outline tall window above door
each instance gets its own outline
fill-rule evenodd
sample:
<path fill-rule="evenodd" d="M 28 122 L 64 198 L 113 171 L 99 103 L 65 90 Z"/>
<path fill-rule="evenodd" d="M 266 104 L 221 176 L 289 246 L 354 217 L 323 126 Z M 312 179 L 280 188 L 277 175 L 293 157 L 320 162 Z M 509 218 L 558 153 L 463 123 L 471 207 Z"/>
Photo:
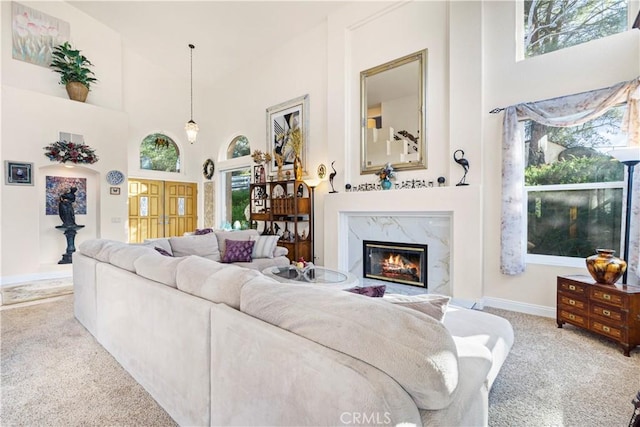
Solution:
<path fill-rule="evenodd" d="M 171 172 L 180 172 L 180 152 L 176 143 L 169 137 L 160 133 L 156 133 L 148 135 L 144 138 L 140 146 L 140 169 Z"/>
<path fill-rule="evenodd" d="M 524 58 L 540 55 L 601 38 L 628 30 L 628 0 L 524 0 Z"/>
<path fill-rule="evenodd" d="M 245 135 L 238 135 L 232 139 L 226 148 L 226 160 L 221 160 L 218 164 L 218 187 L 216 205 L 217 222 L 221 228 L 248 228 L 249 187 L 251 180 L 251 167 L 252 163 L 250 142 Z"/>
<path fill-rule="evenodd" d="M 601 116 L 584 124 L 567 128 L 551 127 L 530 120 L 522 122 L 525 138 L 525 188 L 527 195 L 527 250 L 529 262 L 550 261 L 536 256 L 573 257 L 582 259 L 594 253 L 597 247 L 605 247 L 619 251 L 621 246 L 621 224 L 623 201 L 624 166 L 606 154 L 617 144 L 627 144 L 620 136 L 620 123 L 626 106 L 620 106 L 611 109 Z"/>

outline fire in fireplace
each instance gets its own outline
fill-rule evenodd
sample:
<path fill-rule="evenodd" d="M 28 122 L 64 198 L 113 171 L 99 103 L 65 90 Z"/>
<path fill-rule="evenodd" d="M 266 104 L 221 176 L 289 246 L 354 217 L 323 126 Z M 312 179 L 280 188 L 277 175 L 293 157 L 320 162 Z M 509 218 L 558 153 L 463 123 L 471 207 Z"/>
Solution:
<path fill-rule="evenodd" d="M 363 243 L 363 277 L 388 281 L 403 284 L 427 288 L 427 245 L 411 243 L 411 244 L 404 243 L 372 241 L 365 240 Z"/>

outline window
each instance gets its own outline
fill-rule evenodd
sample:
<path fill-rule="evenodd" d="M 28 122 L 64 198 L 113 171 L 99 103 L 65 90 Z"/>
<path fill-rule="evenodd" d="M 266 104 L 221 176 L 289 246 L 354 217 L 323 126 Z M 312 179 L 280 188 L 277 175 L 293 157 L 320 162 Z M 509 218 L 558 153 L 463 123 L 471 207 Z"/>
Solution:
<path fill-rule="evenodd" d="M 250 185 L 251 168 L 243 168 L 224 172 L 222 178 L 225 210 L 224 215 L 223 228 L 239 228 L 244 229 L 249 228 L 248 216 Z"/>
<path fill-rule="evenodd" d="M 226 160 L 219 162 L 220 179 L 219 194 L 218 200 L 219 204 L 218 214 L 219 216 L 219 223 L 221 228 L 249 228 L 248 216 L 252 158 L 250 156 L 250 144 L 246 136 L 240 135 L 232 139 L 226 150 Z"/>
<path fill-rule="evenodd" d="M 175 142 L 167 136 L 159 133 L 154 133 L 144 138 L 140 146 L 140 169 L 170 172 L 180 172 L 180 152 Z"/>
<path fill-rule="evenodd" d="M 628 10 L 627 0 L 524 0 L 524 49 L 526 58 L 543 54 L 622 32 L 627 30 Z"/>
<path fill-rule="evenodd" d="M 250 155 L 250 145 L 248 140 L 245 136 L 242 135 L 235 137 L 229 145 L 227 151 L 227 159 L 237 158 Z"/>
<path fill-rule="evenodd" d="M 568 128 L 548 127 L 532 121 L 522 122 L 527 149 L 525 157 L 525 188 L 527 195 L 527 254 L 579 258 L 582 263 L 584 258 L 594 253 L 596 248 L 605 247 L 619 251 L 621 244 L 621 223 L 623 204 L 623 194 L 624 166 L 606 154 L 619 139 L 619 127 L 625 107 L 621 106 L 611 109 L 600 117 L 581 125 Z M 533 262 L 543 260 L 529 255 L 528 261 Z"/>

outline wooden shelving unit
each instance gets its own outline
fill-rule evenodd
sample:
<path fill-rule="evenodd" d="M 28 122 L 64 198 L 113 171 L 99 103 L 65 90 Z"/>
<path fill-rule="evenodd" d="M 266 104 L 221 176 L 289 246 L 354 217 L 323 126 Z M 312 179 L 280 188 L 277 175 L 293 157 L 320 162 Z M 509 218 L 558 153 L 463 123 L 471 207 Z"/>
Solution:
<path fill-rule="evenodd" d="M 278 245 L 289 249 L 288 258 L 293 261 L 303 258 L 307 261 L 313 261 L 313 209 L 312 190 L 302 181 L 289 180 L 291 181 L 271 181 L 263 183 L 251 183 L 250 188 L 250 221 L 263 234 L 280 235 Z"/>

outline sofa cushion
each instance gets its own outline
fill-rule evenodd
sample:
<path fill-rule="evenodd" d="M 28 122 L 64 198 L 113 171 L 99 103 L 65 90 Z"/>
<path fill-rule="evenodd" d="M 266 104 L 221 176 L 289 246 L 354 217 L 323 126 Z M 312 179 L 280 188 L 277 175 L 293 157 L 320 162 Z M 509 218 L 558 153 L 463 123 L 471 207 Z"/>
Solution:
<path fill-rule="evenodd" d="M 214 233 L 217 238 L 219 250 L 221 254 L 224 254 L 225 248 L 225 241 L 226 239 L 239 241 L 242 240 L 246 241 L 251 240 L 251 236 L 258 236 L 259 234 L 257 230 L 251 229 L 246 230 L 224 231 L 214 231 Z"/>
<path fill-rule="evenodd" d="M 196 229 L 193 234 L 196 235 L 201 235 L 208 234 L 213 232 L 213 229 L 211 228 L 205 228 L 203 229 Z"/>
<path fill-rule="evenodd" d="M 288 250 L 286 247 L 280 246 L 276 246 L 273 253 L 274 258 L 278 257 L 285 256 L 288 254 Z"/>
<path fill-rule="evenodd" d="M 451 403 L 458 383 L 458 364 L 456 347 L 452 337 L 443 324 L 428 316 L 413 310 L 400 309 L 378 298 L 365 298 L 338 290 L 313 288 L 304 285 L 252 282 L 244 285 L 241 290 L 240 309 L 247 314 L 363 361 L 383 371 L 393 378 L 409 393 L 419 408 L 433 410 L 444 408 Z"/>
<path fill-rule="evenodd" d="M 383 297 L 386 289 L 386 285 L 378 285 L 374 286 L 370 286 L 362 287 L 357 286 L 349 289 L 345 289 L 345 291 L 356 294 L 371 297 Z"/>
<path fill-rule="evenodd" d="M 110 249 L 107 253 L 109 263 L 116 266 L 131 272 L 135 272 L 136 271 L 134 263 L 138 258 L 147 254 L 154 254 L 154 250 L 152 248 L 142 245 L 131 245 L 124 243 L 115 243 L 107 247 Z"/>
<path fill-rule="evenodd" d="M 136 259 L 134 263 L 135 271 L 138 275 L 154 281 L 159 282 L 177 289 L 176 277 L 177 275 L 177 265 L 187 258 L 178 258 L 163 256 L 157 253 L 151 252 Z"/>
<path fill-rule="evenodd" d="M 430 316 L 439 321 L 443 321 L 450 300 L 449 296 L 433 294 L 410 295 L 392 294 L 388 294 L 384 296 L 384 301 L 390 302 L 394 304 L 422 312 Z"/>
<path fill-rule="evenodd" d="M 155 246 L 154 249 L 155 250 L 160 254 L 164 256 L 166 256 L 173 257 L 173 256 L 170 252 L 166 250 L 161 247 L 157 246 Z"/>
<path fill-rule="evenodd" d="M 92 258 L 96 258 L 97 254 L 101 251 L 104 245 L 109 244 L 115 242 L 114 240 L 102 239 L 91 239 L 81 243 L 78 247 L 78 252 L 82 253 L 82 254 Z"/>
<path fill-rule="evenodd" d="M 276 235 L 260 235 L 258 236 L 250 236 L 251 240 L 254 240 L 255 242 L 253 249 L 252 258 L 273 258 L 276 247 L 280 236 Z"/>
<path fill-rule="evenodd" d="M 204 257 L 216 261 L 220 261 L 220 251 L 218 247 L 218 241 L 214 233 L 211 233 L 203 235 L 194 235 L 168 238 L 172 250 L 172 254 L 177 257 L 181 257 L 193 255 Z"/>
<path fill-rule="evenodd" d="M 239 310 L 241 289 L 245 284 L 255 280 L 270 283 L 276 282 L 256 271 L 228 264 L 224 264 L 212 261 L 195 256 L 190 256 L 177 266 L 177 286 L 181 291 L 218 303 L 222 303 Z"/>
<path fill-rule="evenodd" d="M 240 241 L 225 239 L 225 247 L 224 254 L 222 258 L 222 263 L 245 262 L 251 262 L 253 249 L 255 242 L 251 240 L 244 241 L 240 240 Z"/>
<path fill-rule="evenodd" d="M 145 239 L 143 243 L 144 245 L 149 246 L 154 248 L 158 247 L 161 248 L 172 255 L 173 257 L 172 249 L 169 240 L 169 238 L 156 238 L 154 239 Z"/>

